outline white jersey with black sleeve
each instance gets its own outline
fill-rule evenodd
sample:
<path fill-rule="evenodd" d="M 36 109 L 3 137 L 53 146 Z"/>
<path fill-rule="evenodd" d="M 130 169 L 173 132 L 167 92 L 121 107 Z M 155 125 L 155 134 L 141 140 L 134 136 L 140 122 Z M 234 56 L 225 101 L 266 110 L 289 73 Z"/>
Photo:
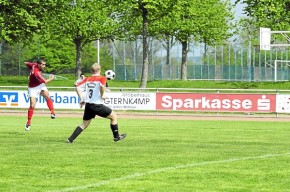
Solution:
<path fill-rule="evenodd" d="M 77 89 L 86 91 L 85 92 L 85 97 L 84 99 L 85 103 L 98 104 L 103 104 L 103 99 L 101 94 L 100 87 L 104 87 L 106 84 L 106 77 L 99 75 L 94 75 L 92 76 L 86 77 L 83 81 L 79 82 L 76 86 Z"/>

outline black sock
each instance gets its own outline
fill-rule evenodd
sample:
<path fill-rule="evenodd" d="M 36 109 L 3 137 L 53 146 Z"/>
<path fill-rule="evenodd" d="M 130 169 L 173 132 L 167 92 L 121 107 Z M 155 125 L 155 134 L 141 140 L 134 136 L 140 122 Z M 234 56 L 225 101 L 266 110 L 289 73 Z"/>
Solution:
<path fill-rule="evenodd" d="M 74 131 L 70 137 L 67 139 L 71 142 L 73 142 L 75 139 L 83 130 L 79 125 Z"/>
<path fill-rule="evenodd" d="M 118 124 L 114 125 L 111 124 L 110 126 L 113 134 L 114 138 L 118 138 L 119 136 L 118 128 Z"/>

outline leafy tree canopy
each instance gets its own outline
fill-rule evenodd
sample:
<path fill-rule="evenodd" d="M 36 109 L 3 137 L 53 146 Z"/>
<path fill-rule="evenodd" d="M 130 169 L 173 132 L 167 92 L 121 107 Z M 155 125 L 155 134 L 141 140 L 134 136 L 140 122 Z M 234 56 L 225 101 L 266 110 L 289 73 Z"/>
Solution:
<path fill-rule="evenodd" d="M 115 13 L 120 25 L 121 25 L 120 30 L 121 33 L 118 34 L 118 39 L 134 39 L 139 36 L 144 34 L 144 28 L 142 27 L 144 24 L 144 17 L 145 15 L 148 23 L 149 33 L 145 35 L 155 36 L 154 30 L 150 30 L 152 23 L 159 20 L 164 17 L 170 12 L 172 11 L 173 6 L 178 0 L 121 0 L 123 1 L 117 0 L 111 0 L 111 2 L 114 6 L 120 4 L 120 6 L 116 6 Z"/>
<path fill-rule="evenodd" d="M 160 34 L 173 36 L 181 42 L 196 41 L 204 42 L 208 44 L 212 44 L 223 40 L 230 36 L 230 30 L 233 26 L 231 22 L 233 18 L 233 14 L 231 10 L 231 6 L 228 1 L 212 0 L 183 0 L 177 2 L 173 7 L 173 11 L 169 13 L 166 17 L 159 21 L 154 23 L 156 29 L 158 29 L 154 31 Z"/>
<path fill-rule="evenodd" d="M 49 0 L 51 1 L 43 0 L 26 1 L 16 0 L 0 0 L 0 39 L 13 43 L 21 41 L 30 41 L 33 37 L 34 33 L 39 33 L 46 29 L 43 22 L 44 15 L 52 9 L 50 8 L 56 5 L 57 0 Z"/>
<path fill-rule="evenodd" d="M 256 26 L 261 27 L 267 27 L 272 29 L 273 30 L 289 30 L 290 28 L 290 0 L 241 0 L 237 0 L 237 2 L 241 2 L 245 4 L 246 6 L 244 10 L 247 16 L 251 17 L 255 22 Z"/>
<path fill-rule="evenodd" d="M 114 32 L 116 31 L 117 25 L 112 15 L 111 8 L 110 4 L 108 4 L 103 0 L 98 1 L 66 0 L 59 0 L 57 7 L 48 13 L 46 22 L 50 30 L 51 35 L 55 37 L 60 36 L 68 38 L 74 41 L 81 40 L 83 46 L 87 43 L 94 41 L 98 39 L 109 39 L 114 37 Z"/>
<path fill-rule="evenodd" d="M 41 36 L 36 36 L 30 44 L 26 44 L 23 48 L 22 53 L 22 59 L 25 61 L 35 61 L 40 58 L 44 58 L 47 62 L 47 67 L 46 72 L 52 72 L 58 74 L 65 72 L 74 72 L 75 60 L 75 54 L 74 45 L 72 41 L 68 39 L 51 40 L 47 41 L 42 41 Z M 84 53 L 83 57 L 84 59 L 84 63 L 91 63 L 95 62 L 96 58 L 96 49 L 91 43 L 84 46 Z"/>

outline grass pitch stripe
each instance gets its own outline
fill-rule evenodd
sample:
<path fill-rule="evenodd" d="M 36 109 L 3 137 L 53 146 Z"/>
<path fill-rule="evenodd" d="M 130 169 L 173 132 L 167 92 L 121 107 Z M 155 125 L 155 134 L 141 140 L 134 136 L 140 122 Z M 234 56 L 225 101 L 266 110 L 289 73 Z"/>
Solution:
<path fill-rule="evenodd" d="M 229 163 L 234 162 L 249 160 L 264 159 L 277 157 L 286 156 L 290 155 L 290 153 L 286 153 L 284 154 L 268 154 L 260 156 L 252 157 L 248 157 L 234 158 L 222 160 L 213 161 L 209 161 L 197 163 L 181 165 L 176 166 L 172 167 L 168 167 L 157 169 L 143 173 L 136 173 L 122 177 L 109 179 L 95 183 L 81 186 L 71 187 L 58 190 L 48 191 L 51 192 L 62 192 L 73 191 L 84 190 L 88 188 L 97 187 L 104 185 L 111 184 L 109 183 L 126 180 L 149 175 L 168 171 L 185 168 L 193 167 L 197 167 L 206 165 L 217 164 Z"/>

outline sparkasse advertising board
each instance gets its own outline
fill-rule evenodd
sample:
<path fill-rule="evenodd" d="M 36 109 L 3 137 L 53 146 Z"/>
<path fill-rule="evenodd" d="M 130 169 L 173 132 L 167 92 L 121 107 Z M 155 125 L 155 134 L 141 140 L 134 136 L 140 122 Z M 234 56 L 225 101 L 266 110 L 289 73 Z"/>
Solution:
<path fill-rule="evenodd" d="M 195 93 L 157 93 L 156 97 L 157 101 L 155 102 L 157 103 L 156 110 L 171 110 L 176 111 L 180 110 L 203 111 L 212 111 L 235 112 L 276 112 L 276 94 L 217 94 Z"/>

